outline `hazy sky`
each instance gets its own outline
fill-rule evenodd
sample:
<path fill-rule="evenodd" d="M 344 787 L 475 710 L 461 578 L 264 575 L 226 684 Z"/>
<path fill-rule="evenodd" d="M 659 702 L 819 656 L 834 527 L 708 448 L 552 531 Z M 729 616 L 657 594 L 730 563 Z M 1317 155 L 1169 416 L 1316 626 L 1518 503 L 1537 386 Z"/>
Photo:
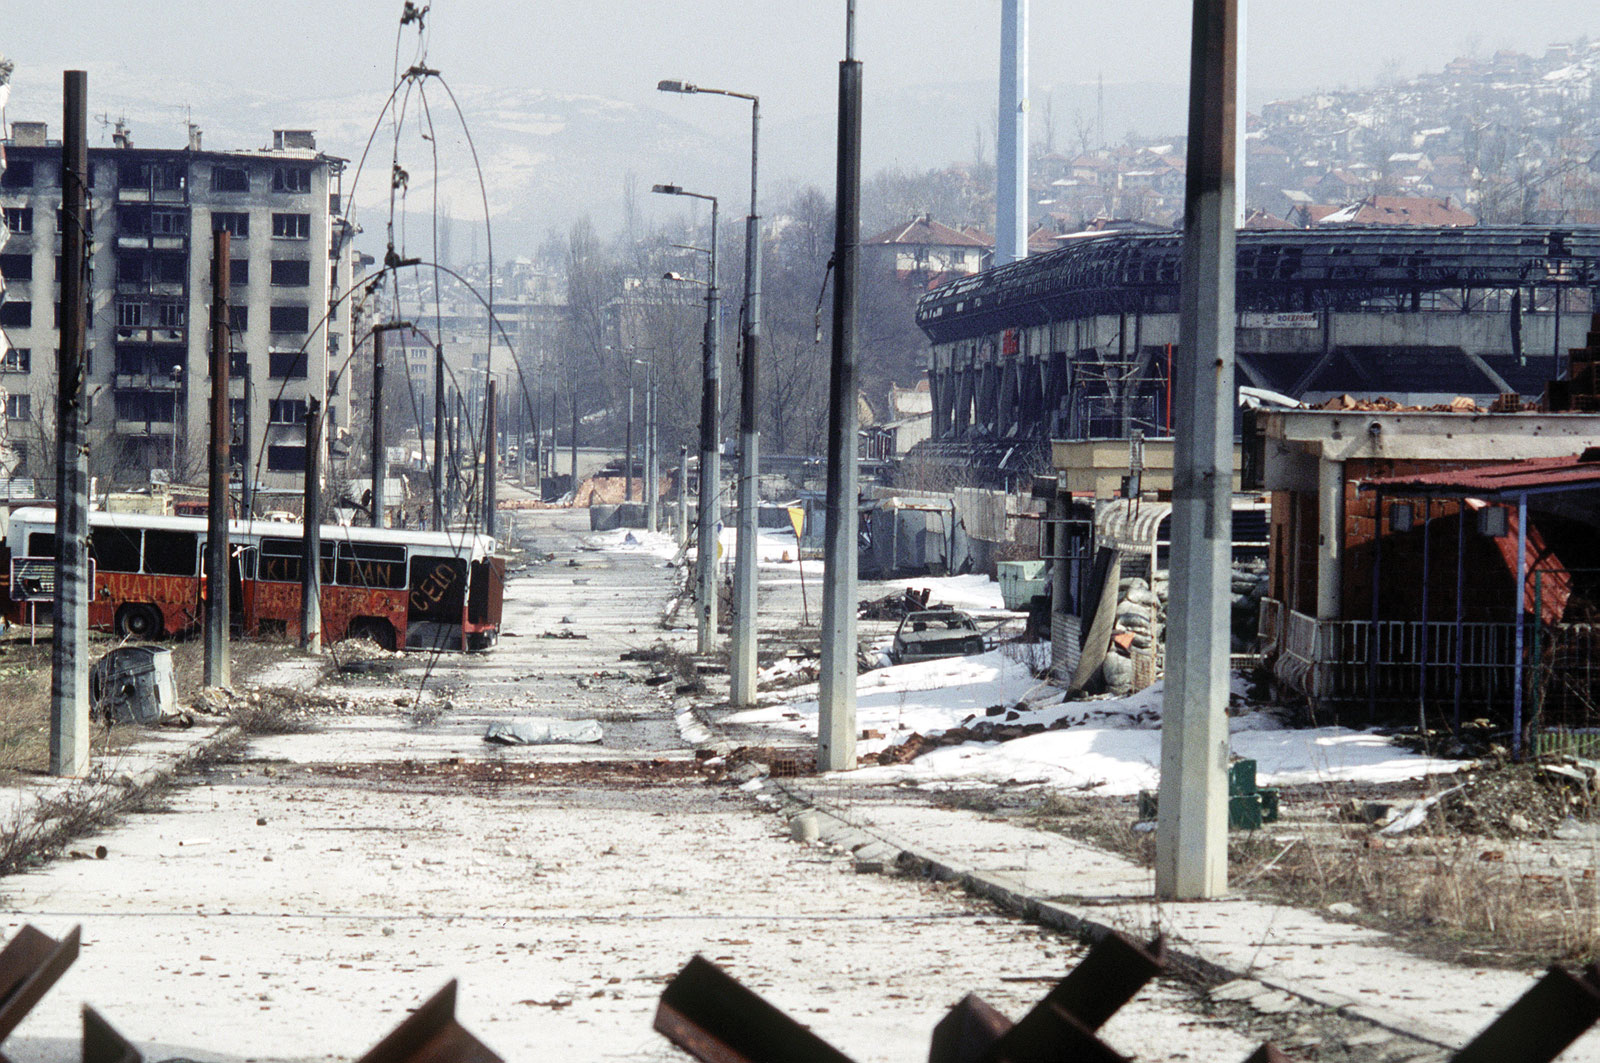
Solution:
<path fill-rule="evenodd" d="M 844 0 L 434 0 L 430 60 L 457 80 L 571 89 L 633 99 L 650 96 L 656 79 L 676 75 L 760 92 L 776 108 L 822 110 L 829 106 L 834 64 L 842 51 Z M 154 82 L 206 80 L 295 95 L 388 87 L 399 2 L 371 0 L 53 0 L 8 0 L 0 31 L 0 51 L 19 61 L 19 89 L 44 73 L 55 84 L 63 66 L 117 63 L 143 72 Z M 1390 64 L 1405 74 L 1435 67 L 1461 52 L 1509 47 L 1528 50 L 1600 30 L 1600 7 L 1591 0 L 1348 0 L 1326 5 L 1293 0 L 1252 0 L 1249 57 L 1252 98 L 1373 80 Z M 1182 80 L 1190 8 L 1183 0 L 1033 0 L 1033 69 L 1039 84 L 1092 81 L 1100 70 L 1110 79 Z M 991 77 L 996 61 L 999 0 L 859 0 L 859 49 L 873 87 Z"/>
<path fill-rule="evenodd" d="M 806 151 L 831 162 L 832 142 L 801 121 L 831 114 L 843 42 L 844 0 L 433 0 L 428 60 L 456 84 L 551 89 L 597 94 L 645 104 L 740 143 L 745 111 L 734 102 L 661 95 L 653 89 L 660 78 L 678 78 L 761 94 L 778 158 Z M 116 110 L 117 102 L 94 88 L 137 77 L 175 110 L 170 130 L 136 127 L 141 145 L 182 144 L 182 105 L 188 103 L 203 127 L 208 97 L 237 90 L 291 100 L 388 91 L 400 0 L 1 0 L 0 50 L 18 63 L 9 117 L 59 117 L 60 69 L 79 65 L 91 70 L 91 110 Z M 1539 53 L 1550 42 L 1600 33 L 1600 4 L 1593 0 L 1353 0 L 1252 0 L 1248 54 L 1250 102 L 1435 69 L 1456 55 L 1507 47 Z M 1046 87 L 1120 82 L 1171 83 L 1177 102 L 1186 78 L 1189 5 L 1185 0 L 1032 0 L 1032 74 L 1036 97 Z M 869 113 L 872 94 L 930 85 L 975 84 L 990 94 L 997 65 L 1000 0 L 859 0 L 858 54 L 865 64 Z M 816 144 L 778 144 L 787 122 L 796 132 Z M 889 160 L 932 167 L 951 159 Z M 963 143 L 971 144 L 975 126 L 964 117 Z M 401 65 L 409 62 L 413 40 L 409 28 Z M 1142 129 L 1160 136 L 1180 129 Z"/>

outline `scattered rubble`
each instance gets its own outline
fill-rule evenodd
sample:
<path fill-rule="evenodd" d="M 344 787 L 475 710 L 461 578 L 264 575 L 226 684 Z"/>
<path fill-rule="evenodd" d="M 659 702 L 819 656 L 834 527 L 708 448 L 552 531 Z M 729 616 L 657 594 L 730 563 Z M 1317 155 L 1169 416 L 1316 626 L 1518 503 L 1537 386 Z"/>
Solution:
<path fill-rule="evenodd" d="M 600 743 L 604 737 L 599 722 L 593 719 L 572 720 L 557 718 L 523 717 L 505 721 L 497 721 L 490 724 L 484 736 L 484 742 L 503 745 L 573 744 Z"/>
<path fill-rule="evenodd" d="M 931 589 L 916 590 L 908 587 L 902 592 L 898 592 L 876 599 L 860 602 L 858 606 L 858 618 L 870 620 L 900 620 L 910 613 L 928 609 L 931 596 Z"/>

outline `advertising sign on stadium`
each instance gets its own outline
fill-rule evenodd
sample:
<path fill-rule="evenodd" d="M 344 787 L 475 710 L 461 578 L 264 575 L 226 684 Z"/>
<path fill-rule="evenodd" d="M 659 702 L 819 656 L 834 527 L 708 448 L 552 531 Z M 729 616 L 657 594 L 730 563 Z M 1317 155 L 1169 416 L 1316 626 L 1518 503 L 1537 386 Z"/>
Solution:
<path fill-rule="evenodd" d="M 1320 326 L 1319 314 L 1312 312 L 1246 312 L 1240 314 L 1239 327 L 1249 329 L 1314 329 Z"/>

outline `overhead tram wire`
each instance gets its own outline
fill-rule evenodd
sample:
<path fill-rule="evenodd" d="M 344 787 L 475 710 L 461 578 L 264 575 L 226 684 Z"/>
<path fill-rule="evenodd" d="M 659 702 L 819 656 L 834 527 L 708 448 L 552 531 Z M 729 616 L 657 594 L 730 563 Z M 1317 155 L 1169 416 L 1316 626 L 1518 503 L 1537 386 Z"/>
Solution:
<path fill-rule="evenodd" d="M 452 89 L 439 72 L 426 67 L 427 31 L 424 18 L 430 7 L 419 8 L 406 0 L 397 29 L 393 68 L 394 84 L 371 128 L 352 179 L 345 217 L 353 215 L 360 178 L 382 122 L 388 115 L 393 133 L 389 210 L 386 222 L 387 245 L 384 266 L 351 284 L 348 290 L 329 301 L 328 309 L 308 332 L 296 355 L 305 356 L 312 337 L 325 328 L 334 311 L 355 293 L 376 294 L 386 275 L 394 282 L 396 312 L 400 307 L 397 270 L 410 266 L 430 266 L 434 272 L 435 331 L 442 335 L 442 286 L 438 278 L 441 272 L 455 279 L 484 306 L 490 324 L 486 362 L 492 357 L 493 339 L 496 330 L 510 351 L 525 405 L 530 401 L 526 378 L 516 347 L 494 311 L 494 267 L 492 223 L 481 162 L 466 117 Z M 423 85 L 428 76 L 437 78 L 449 97 L 472 156 L 484 212 L 489 271 L 487 300 L 468 279 L 438 261 L 438 156 L 437 135 Z M 428 124 L 433 166 L 432 215 L 432 261 L 404 258 L 407 179 L 399 181 L 399 138 L 404 127 L 412 88 L 416 87 Z M 413 21 L 418 24 L 418 41 L 412 64 L 402 76 L 399 71 L 399 55 L 404 26 Z M 462 529 L 464 537 L 452 544 L 457 557 L 481 529 L 481 511 Z M 470 408 L 465 415 L 468 440 L 475 452 L 487 441 L 480 438 Z M 436 646 L 417 688 L 419 701 L 443 650 Z M 395 190 L 401 189 L 399 246 L 395 239 Z M 355 343 L 343 366 L 334 374 L 335 385 L 352 366 Z M 250 471 L 252 486 L 259 483 L 264 449 Z M 420 425 L 415 390 L 408 371 L 407 376 L 414 416 Z M 468 487 L 469 492 L 477 489 L 476 461 Z M 438 488 L 438 469 L 429 470 L 433 487 Z M 460 390 L 454 372 L 446 366 L 451 382 Z M 288 383 L 285 378 L 277 395 L 281 400 Z M 487 460 L 495 460 L 490 448 Z"/>

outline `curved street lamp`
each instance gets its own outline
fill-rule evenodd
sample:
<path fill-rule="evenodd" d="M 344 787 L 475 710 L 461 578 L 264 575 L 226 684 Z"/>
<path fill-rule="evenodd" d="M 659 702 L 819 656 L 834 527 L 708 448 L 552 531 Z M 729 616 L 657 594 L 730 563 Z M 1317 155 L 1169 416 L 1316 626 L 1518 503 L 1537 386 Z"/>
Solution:
<path fill-rule="evenodd" d="M 706 317 L 703 346 L 703 378 L 700 444 L 701 451 L 699 521 L 697 556 L 698 617 L 697 652 L 704 654 L 713 652 L 717 633 L 717 599 L 715 574 L 718 528 L 720 524 L 720 472 L 719 447 L 720 397 L 719 323 L 717 257 L 718 199 L 714 196 L 693 192 L 672 184 L 655 184 L 651 190 L 657 194 L 683 196 L 708 201 L 711 205 L 711 231 L 708 281 L 704 282 L 706 289 Z M 688 278 L 669 272 L 662 279 L 689 282 Z"/>
<path fill-rule="evenodd" d="M 686 94 L 710 94 L 745 100 L 751 104 L 750 207 L 747 215 L 743 319 L 743 359 L 741 365 L 740 448 L 737 503 L 738 508 L 733 615 L 733 634 L 730 661 L 730 702 L 735 706 L 747 707 L 755 704 L 757 583 L 756 566 L 758 523 L 759 448 L 758 411 L 760 308 L 760 220 L 758 212 L 758 155 L 760 107 L 759 96 L 736 91 L 702 86 L 675 80 L 660 80 L 658 91 Z"/>

